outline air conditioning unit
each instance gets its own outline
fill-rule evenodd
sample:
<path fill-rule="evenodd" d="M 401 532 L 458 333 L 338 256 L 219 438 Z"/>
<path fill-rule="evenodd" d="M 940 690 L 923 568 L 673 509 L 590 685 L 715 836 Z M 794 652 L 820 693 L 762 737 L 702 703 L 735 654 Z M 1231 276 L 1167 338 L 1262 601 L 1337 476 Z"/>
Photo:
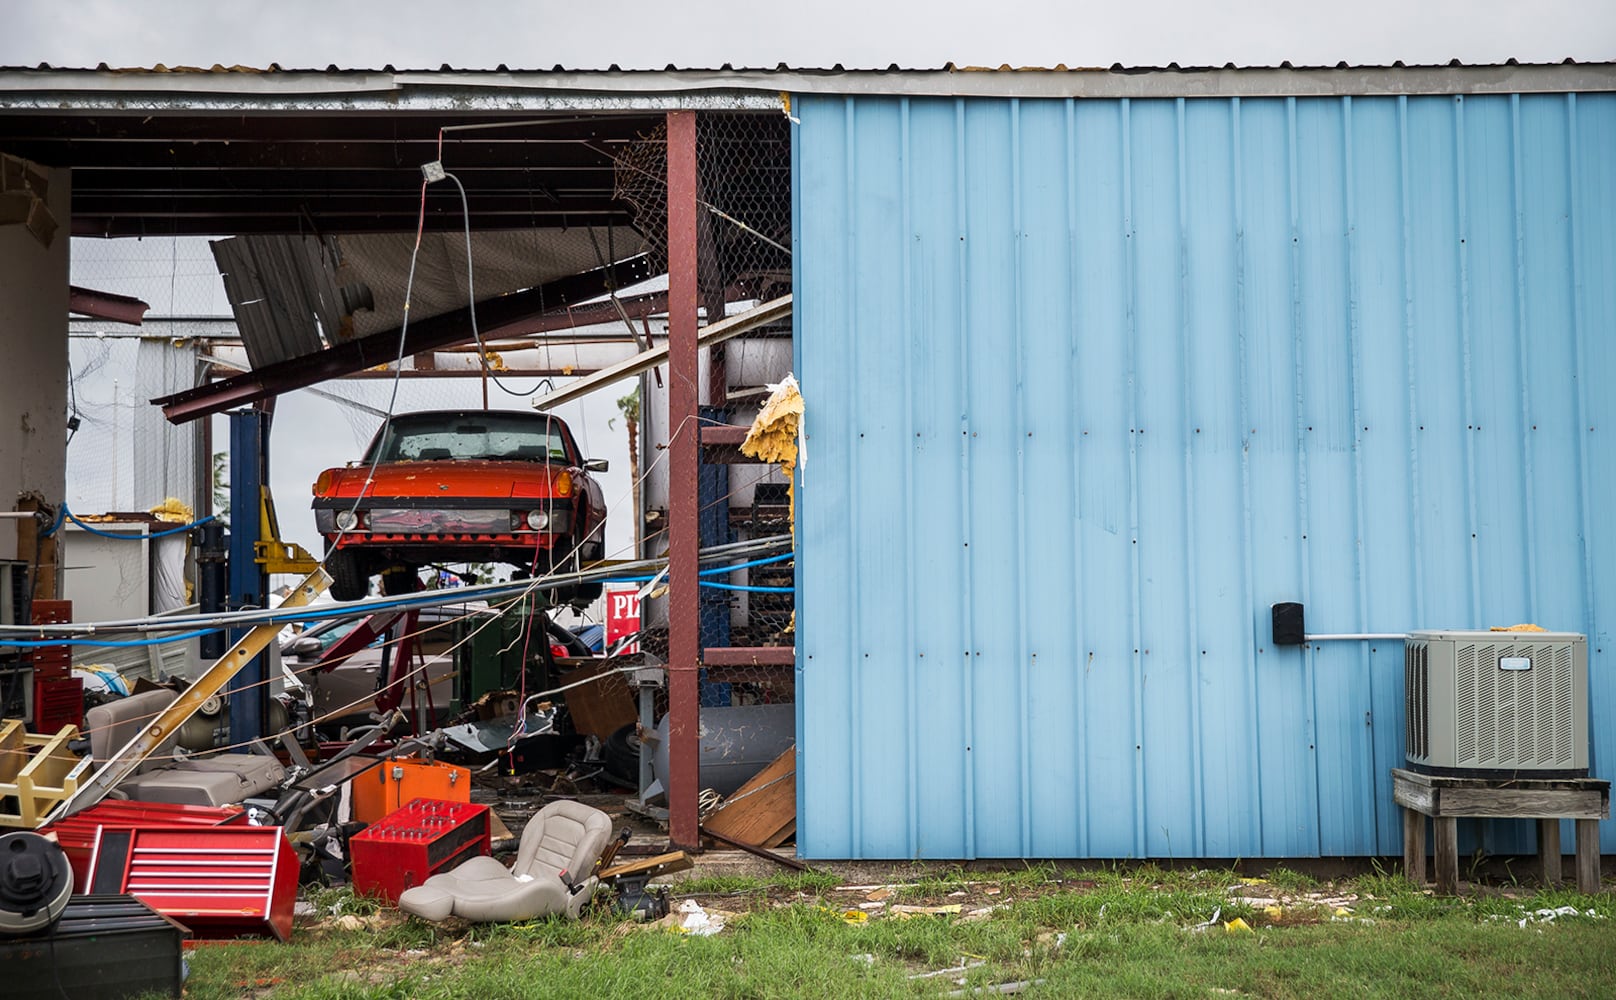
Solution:
<path fill-rule="evenodd" d="M 1586 777 L 1589 763 L 1587 638 L 1575 633 L 1463 631 L 1424 631 L 1411 633 L 1405 641 L 1405 751 L 1409 768 L 1432 774 L 1480 777 Z"/>

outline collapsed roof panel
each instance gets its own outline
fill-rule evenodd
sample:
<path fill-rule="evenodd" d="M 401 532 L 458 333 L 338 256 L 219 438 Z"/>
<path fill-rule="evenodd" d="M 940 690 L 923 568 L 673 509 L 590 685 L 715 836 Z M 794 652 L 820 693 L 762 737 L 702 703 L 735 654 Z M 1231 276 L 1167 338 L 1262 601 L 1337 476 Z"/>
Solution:
<path fill-rule="evenodd" d="M 485 300 L 532 288 L 537 312 L 565 303 L 557 297 L 546 302 L 547 283 L 640 255 L 644 239 L 631 228 L 579 227 L 568 231 L 536 230 L 477 232 L 470 236 L 475 278 L 467 276 L 465 233 L 425 233 L 416 256 L 414 234 L 370 234 L 328 237 L 256 235 L 217 241 L 211 244 L 250 361 L 254 369 L 306 355 L 355 339 L 397 330 L 402 324 L 407 294 L 412 319 L 419 321 L 467 308 L 473 293 Z"/>

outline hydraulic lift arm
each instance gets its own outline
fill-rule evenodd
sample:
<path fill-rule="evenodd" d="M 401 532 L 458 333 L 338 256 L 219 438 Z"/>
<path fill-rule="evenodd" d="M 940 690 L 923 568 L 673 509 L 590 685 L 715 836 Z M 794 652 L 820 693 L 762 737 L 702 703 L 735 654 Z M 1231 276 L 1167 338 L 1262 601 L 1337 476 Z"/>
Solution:
<path fill-rule="evenodd" d="M 310 574 L 316 570 L 319 561 L 297 543 L 283 542 L 279 534 L 274 502 L 269 486 L 261 485 L 259 502 L 260 524 L 259 540 L 254 542 L 255 562 L 263 566 L 265 574 Z"/>

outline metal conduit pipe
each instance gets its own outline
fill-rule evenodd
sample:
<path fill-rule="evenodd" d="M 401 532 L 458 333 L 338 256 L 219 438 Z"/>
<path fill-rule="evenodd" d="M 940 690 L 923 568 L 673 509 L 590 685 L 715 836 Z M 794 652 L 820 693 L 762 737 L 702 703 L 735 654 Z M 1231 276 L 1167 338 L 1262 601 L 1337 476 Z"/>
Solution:
<path fill-rule="evenodd" d="M 262 609 L 206 615 L 151 617 L 104 622 L 50 625 L 0 626 L 0 637 L 9 635 L 18 638 L 65 637 L 114 632 L 170 632 L 205 627 L 233 627 L 284 621 L 304 621 L 361 616 L 380 609 L 433 607 L 521 594 L 558 585 L 609 579 L 624 573 L 654 572 L 667 564 L 664 558 L 621 563 L 573 573 L 563 573 L 500 584 L 482 584 L 445 591 L 430 591 L 406 597 L 380 597 L 311 609 Z M 706 548 L 699 555 L 704 563 L 728 557 L 758 555 L 789 547 L 793 543 L 790 535 L 781 535 Z"/>

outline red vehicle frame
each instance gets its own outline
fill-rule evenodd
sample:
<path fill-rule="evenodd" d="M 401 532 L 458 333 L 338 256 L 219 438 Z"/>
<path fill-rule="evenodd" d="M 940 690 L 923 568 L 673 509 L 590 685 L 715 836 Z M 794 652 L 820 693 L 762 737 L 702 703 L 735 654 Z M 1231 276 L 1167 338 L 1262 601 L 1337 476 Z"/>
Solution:
<path fill-rule="evenodd" d="M 603 557 L 605 510 L 601 488 L 591 473 L 606 470 L 605 460 L 584 460 L 569 427 L 561 419 L 542 413 L 508 410 L 441 410 L 396 415 L 378 432 L 361 461 L 322 472 L 313 488 L 317 528 L 326 539 L 326 568 L 332 579 L 332 596 L 350 601 L 367 595 L 371 576 L 381 573 L 383 593 L 413 592 L 421 566 L 436 563 L 497 562 L 539 574 L 575 568 Z"/>

